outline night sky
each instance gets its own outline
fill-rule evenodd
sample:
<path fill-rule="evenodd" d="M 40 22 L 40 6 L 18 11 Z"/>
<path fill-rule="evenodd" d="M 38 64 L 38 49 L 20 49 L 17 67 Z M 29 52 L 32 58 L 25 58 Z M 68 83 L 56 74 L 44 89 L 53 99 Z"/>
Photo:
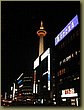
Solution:
<path fill-rule="evenodd" d="M 42 20 L 44 24 L 44 27 L 47 32 L 47 34 L 45 38 L 44 37 L 45 45 L 45 50 L 49 47 L 54 47 L 54 39 L 59 33 L 68 23 L 77 13 L 79 16 L 80 10 L 79 11 L 80 5 L 80 3 L 78 2 L 58 2 L 56 1 L 52 2 L 46 1 L 48 2 L 30 2 L 28 1 L 24 2 L 18 1 L 20 2 L 3 2 L 5 1 L 1 2 L 1 92 L 3 92 L 8 91 L 8 90 L 13 83 L 19 76 L 22 72 L 28 74 L 32 74 L 33 72 L 33 61 L 38 57 L 39 43 L 39 38 L 36 34 L 36 33 L 40 26 L 40 21 Z"/>

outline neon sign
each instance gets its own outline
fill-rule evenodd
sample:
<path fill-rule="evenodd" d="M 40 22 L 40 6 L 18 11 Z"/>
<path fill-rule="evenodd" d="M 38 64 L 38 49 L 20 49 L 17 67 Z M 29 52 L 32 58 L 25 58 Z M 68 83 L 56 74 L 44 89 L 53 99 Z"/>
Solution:
<path fill-rule="evenodd" d="M 68 33 L 69 33 L 79 24 L 78 20 L 78 16 L 76 15 L 67 25 L 57 36 L 56 38 L 55 36 L 55 47 Z"/>
<path fill-rule="evenodd" d="M 75 93 L 74 88 L 72 88 L 68 89 L 62 90 L 62 94 L 61 97 L 77 97 L 78 95 L 78 93 Z"/>

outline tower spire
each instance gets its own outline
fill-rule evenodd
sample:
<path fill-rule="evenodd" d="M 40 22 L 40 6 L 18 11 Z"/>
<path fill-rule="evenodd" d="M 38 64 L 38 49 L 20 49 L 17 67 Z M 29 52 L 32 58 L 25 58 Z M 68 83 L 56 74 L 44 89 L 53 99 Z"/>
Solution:
<path fill-rule="evenodd" d="M 44 29 L 43 25 L 43 21 L 41 21 L 41 24 L 40 29 Z"/>

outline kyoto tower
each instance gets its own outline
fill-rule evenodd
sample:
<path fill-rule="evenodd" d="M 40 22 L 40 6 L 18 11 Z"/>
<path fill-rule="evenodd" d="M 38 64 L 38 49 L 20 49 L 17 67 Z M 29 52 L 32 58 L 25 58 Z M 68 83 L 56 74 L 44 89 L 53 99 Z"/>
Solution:
<path fill-rule="evenodd" d="M 44 39 L 43 39 L 45 35 L 46 37 L 47 32 L 45 31 L 43 26 L 43 22 L 41 20 L 41 23 L 40 30 L 37 31 L 37 35 L 40 37 L 39 42 L 39 57 L 44 51 Z"/>

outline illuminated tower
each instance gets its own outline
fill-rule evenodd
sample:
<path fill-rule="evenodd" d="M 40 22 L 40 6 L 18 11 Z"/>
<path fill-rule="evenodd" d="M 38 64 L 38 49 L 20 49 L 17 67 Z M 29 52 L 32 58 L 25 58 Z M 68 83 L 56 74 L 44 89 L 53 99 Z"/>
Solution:
<path fill-rule="evenodd" d="M 37 35 L 40 37 L 39 42 L 39 57 L 44 51 L 44 39 L 43 39 L 45 35 L 46 37 L 47 32 L 45 31 L 43 26 L 43 22 L 41 20 L 41 23 L 40 30 L 37 31 Z"/>

